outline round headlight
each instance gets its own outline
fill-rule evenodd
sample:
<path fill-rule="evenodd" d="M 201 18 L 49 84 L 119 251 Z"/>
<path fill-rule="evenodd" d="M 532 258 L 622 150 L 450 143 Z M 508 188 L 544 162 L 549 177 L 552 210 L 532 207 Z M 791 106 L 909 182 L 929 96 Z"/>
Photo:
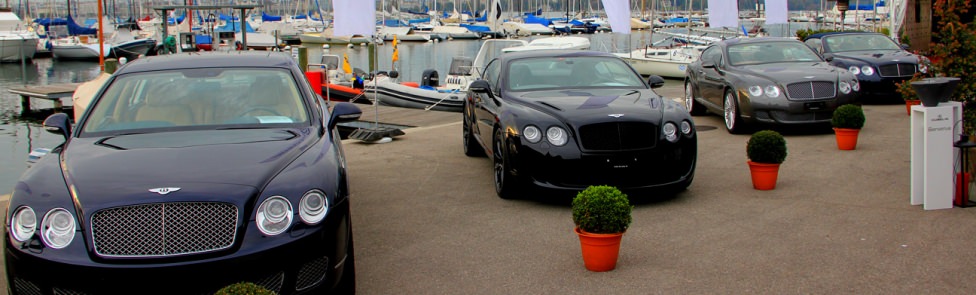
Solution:
<path fill-rule="evenodd" d="M 922 73 L 927 73 L 928 68 L 926 64 L 924 63 L 918 63 L 918 71 Z"/>
<path fill-rule="evenodd" d="M 763 92 L 762 91 L 762 87 L 758 86 L 750 86 L 748 89 L 750 95 L 755 96 L 761 96 Z"/>
<path fill-rule="evenodd" d="M 531 142 L 532 143 L 538 143 L 541 139 L 541 133 L 539 129 L 535 126 L 531 125 L 527 126 L 523 129 L 523 134 L 527 141 Z"/>
<path fill-rule="evenodd" d="M 328 202 L 325 196 L 325 194 L 318 190 L 313 190 L 306 193 L 301 200 L 299 214 L 303 222 L 310 224 L 315 224 L 323 220 L 328 210 Z"/>
<path fill-rule="evenodd" d="M 874 71 L 872 67 L 867 65 L 861 67 L 861 71 L 864 75 L 869 76 L 873 75 L 874 73 Z"/>
<path fill-rule="evenodd" d="M 676 142 L 678 140 L 677 133 L 677 128 L 674 123 L 670 122 L 668 122 L 663 125 L 662 130 L 663 133 L 668 141 L 672 142 Z"/>
<path fill-rule="evenodd" d="M 851 87 L 849 83 L 841 81 L 838 85 L 838 90 L 844 94 L 849 94 L 851 91 Z"/>
<path fill-rule="evenodd" d="M 686 120 L 685 120 L 681 122 L 681 126 L 680 124 L 682 134 L 688 135 L 691 134 L 692 130 L 692 126 L 690 122 Z"/>
<path fill-rule="evenodd" d="M 37 222 L 34 210 L 31 207 L 23 206 L 16 209 L 11 219 L 10 231 L 15 240 L 22 242 L 26 241 L 35 233 Z"/>
<path fill-rule="evenodd" d="M 52 248 L 59 249 L 66 247 L 72 241 L 75 234 L 76 223 L 74 218 L 66 209 L 60 208 L 56 208 L 47 213 L 42 220 L 42 239 L 45 245 Z"/>
<path fill-rule="evenodd" d="M 770 85 L 765 88 L 766 96 L 772 98 L 778 97 L 780 95 L 780 91 L 779 88 L 773 85 Z"/>
<path fill-rule="evenodd" d="M 849 70 L 852 74 L 856 75 L 859 75 L 861 72 L 859 68 L 855 66 L 851 66 L 850 68 L 849 66 Z"/>
<path fill-rule="evenodd" d="M 546 137 L 548 141 L 552 144 L 556 146 L 561 146 L 565 145 L 568 141 L 568 135 L 566 131 L 562 128 L 553 126 L 547 129 Z"/>
<path fill-rule="evenodd" d="M 263 201 L 257 210 L 256 217 L 256 222 L 259 230 L 266 235 L 272 236 L 277 235 L 287 230 L 290 225 L 293 218 L 293 211 L 291 203 L 285 198 L 280 196 L 274 196 Z"/>
<path fill-rule="evenodd" d="M 860 86 L 858 81 L 856 80 L 852 80 L 850 84 L 853 91 L 858 91 L 860 90 Z"/>

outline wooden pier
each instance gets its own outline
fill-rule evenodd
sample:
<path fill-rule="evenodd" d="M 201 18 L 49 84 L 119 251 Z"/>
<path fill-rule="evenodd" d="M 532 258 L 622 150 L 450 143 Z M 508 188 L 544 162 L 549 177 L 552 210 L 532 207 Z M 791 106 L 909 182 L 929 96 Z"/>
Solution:
<path fill-rule="evenodd" d="M 21 96 L 22 114 L 31 113 L 30 98 L 39 98 L 53 101 L 55 110 L 59 112 L 63 111 L 63 105 L 62 98 L 71 98 L 75 90 L 81 83 L 68 83 L 66 84 L 56 84 L 36 86 L 13 87 L 8 90 L 11 93 L 17 94 Z"/>

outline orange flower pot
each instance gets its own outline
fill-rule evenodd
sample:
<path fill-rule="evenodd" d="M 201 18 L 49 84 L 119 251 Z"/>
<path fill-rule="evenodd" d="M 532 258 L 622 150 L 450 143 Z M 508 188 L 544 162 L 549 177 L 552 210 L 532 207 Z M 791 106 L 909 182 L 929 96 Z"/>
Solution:
<path fill-rule="evenodd" d="M 577 227 L 575 231 L 578 235 L 580 240 L 583 258 L 585 266 L 589 271 L 600 272 L 609 271 L 615 269 L 616 264 L 618 257 L 620 245 L 623 233 L 609 234 L 601 234 L 591 233 L 583 231 Z"/>
<path fill-rule="evenodd" d="M 921 104 L 921 100 L 906 100 L 908 99 L 905 100 L 906 106 L 906 111 L 907 115 L 911 116 L 911 107 L 915 105 L 919 105 Z"/>
<path fill-rule="evenodd" d="M 859 129 L 839 128 L 833 128 L 835 132 L 837 145 L 840 150 L 855 150 L 856 148 L 859 131 Z"/>
<path fill-rule="evenodd" d="M 778 176 L 778 172 L 780 164 L 756 163 L 757 162 L 748 161 L 751 173 L 754 188 L 758 190 L 770 190 L 775 189 Z"/>

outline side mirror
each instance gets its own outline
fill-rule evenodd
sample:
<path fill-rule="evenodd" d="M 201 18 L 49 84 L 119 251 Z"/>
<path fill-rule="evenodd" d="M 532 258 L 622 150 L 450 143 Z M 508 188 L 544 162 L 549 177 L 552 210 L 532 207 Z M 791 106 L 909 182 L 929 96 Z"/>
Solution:
<path fill-rule="evenodd" d="M 361 117 L 362 112 L 358 107 L 351 103 L 345 102 L 340 102 L 335 105 L 332 111 L 328 124 L 328 129 L 331 130 L 335 128 L 338 123 L 343 122 L 348 122 L 357 120 Z"/>
<path fill-rule="evenodd" d="M 664 86 L 665 85 L 665 81 L 661 76 L 655 75 L 650 75 L 648 79 L 648 83 L 651 87 L 652 89 L 655 88 L 659 88 Z"/>
<path fill-rule="evenodd" d="M 43 125 L 45 130 L 51 133 L 57 134 L 61 134 L 67 141 L 70 136 L 71 132 L 71 126 L 70 119 L 66 113 L 57 113 L 51 115 L 44 120 Z"/>
<path fill-rule="evenodd" d="M 470 84 L 469 89 L 474 92 L 477 93 L 489 93 L 490 95 L 490 86 L 486 80 L 478 79 Z"/>
<path fill-rule="evenodd" d="M 907 50 L 911 47 L 907 44 L 902 43 L 901 45 L 900 43 L 900 47 L 905 50 Z"/>
<path fill-rule="evenodd" d="M 833 54 L 824 54 L 823 59 L 828 62 L 832 62 L 834 59 L 834 58 Z"/>
<path fill-rule="evenodd" d="M 715 68 L 715 63 L 712 61 L 702 61 L 702 64 L 701 64 L 703 68 Z"/>

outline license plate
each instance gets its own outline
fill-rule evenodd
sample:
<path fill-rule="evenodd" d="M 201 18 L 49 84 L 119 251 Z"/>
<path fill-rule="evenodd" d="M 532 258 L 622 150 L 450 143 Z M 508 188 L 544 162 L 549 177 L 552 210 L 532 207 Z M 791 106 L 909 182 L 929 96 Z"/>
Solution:
<path fill-rule="evenodd" d="M 824 102 L 807 102 L 809 103 L 804 103 L 804 110 L 822 110 L 826 108 L 826 103 Z"/>

